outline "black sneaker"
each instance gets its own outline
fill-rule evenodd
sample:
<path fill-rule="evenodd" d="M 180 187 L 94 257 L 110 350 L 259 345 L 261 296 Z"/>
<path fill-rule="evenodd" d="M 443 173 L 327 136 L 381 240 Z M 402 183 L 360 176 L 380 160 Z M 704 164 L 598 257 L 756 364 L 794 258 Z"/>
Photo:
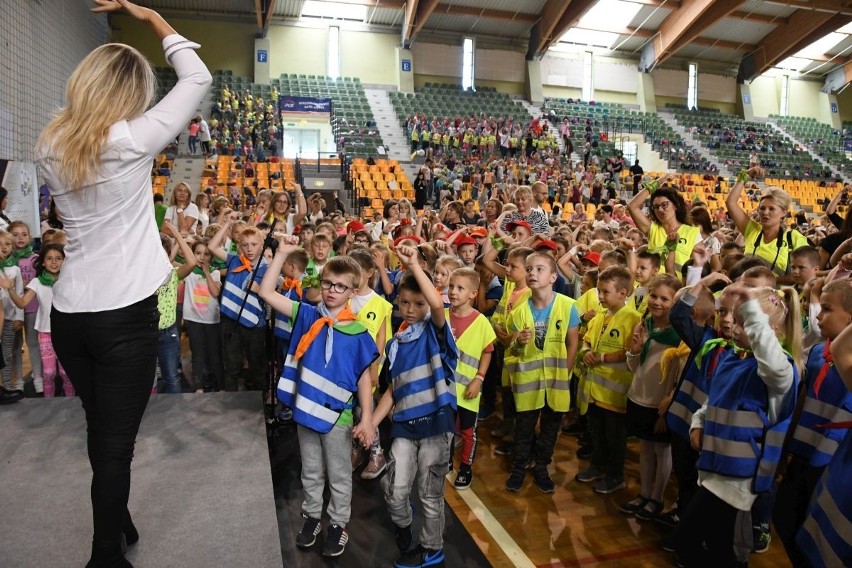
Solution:
<path fill-rule="evenodd" d="M 534 482 L 542 493 L 553 493 L 555 490 L 555 485 L 547 469 L 547 466 L 541 465 L 537 465 L 533 471 Z"/>
<path fill-rule="evenodd" d="M 611 494 L 624 489 L 625 484 L 622 478 L 621 480 L 609 477 L 605 477 L 597 482 L 594 487 L 594 492 L 601 494 Z"/>
<path fill-rule="evenodd" d="M 661 547 L 665 552 L 674 553 L 676 549 L 675 548 L 675 540 L 673 534 L 663 539 L 661 543 Z"/>
<path fill-rule="evenodd" d="M 434 550 L 426 548 L 419 544 L 416 548 L 405 554 L 393 564 L 395 568 L 424 568 L 441 565 L 444 561 L 444 555 L 443 550 Z"/>
<path fill-rule="evenodd" d="M 497 455 L 512 455 L 514 443 L 501 443 L 494 448 L 494 453 Z"/>
<path fill-rule="evenodd" d="M 663 503 L 653 500 L 649 500 L 644 506 L 637 511 L 635 515 L 637 519 L 644 521 L 654 520 L 663 510 Z"/>
<path fill-rule="evenodd" d="M 404 553 L 412 547 L 413 536 L 410 524 L 409 526 L 403 527 L 396 526 L 395 533 L 395 541 L 400 551 Z"/>
<path fill-rule="evenodd" d="M 670 528 L 676 528 L 680 522 L 678 509 L 676 507 L 661 513 L 654 519 L 658 522 Z"/>
<path fill-rule="evenodd" d="M 619 508 L 620 511 L 626 514 L 635 514 L 641 509 L 646 506 L 649 500 L 645 498 L 640 495 L 632 500 L 621 505 Z"/>
<path fill-rule="evenodd" d="M 340 556 L 344 551 L 349 538 L 348 535 L 348 530 L 337 524 L 331 524 L 327 530 L 327 535 L 322 552 L 323 556 L 330 557 Z"/>
<path fill-rule="evenodd" d="M 593 452 L 593 445 L 587 445 L 579 448 L 576 452 L 576 456 L 581 459 L 588 459 L 592 456 Z"/>
<path fill-rule="evenodd" d="M 312 547 L 317 542 L 317 537 L 321 531 L 321 524 L 319 519 L 310 518 L 306 513 L 302 512 L 301 516 L 304 520 L 302 528 L 298 534 L 296 541 L 297 547 L 305 549 Z"/>
<path fill-rule="evenodd" d="M 526 474 L 526 468 L 514 468 L 506 482 L 506 489 L 511 492 L 518 492 L 521 490 Z"/>
<path fill-rule="evenodd" d="M 753 529 L 753 545 L 752 552 L 759 554 L 767 553 L 771 540 L 771 533 L 768 527 L 756 526 Z"/>
<path fill-rule="evenodd" d="M 454 487 L 458 490 L 465 490 L 469 488 L 471 484 L 472 480 L 472 472 L 469 466 L 468 467 L 462 466 L 459 471 L 454 482 Z"/>

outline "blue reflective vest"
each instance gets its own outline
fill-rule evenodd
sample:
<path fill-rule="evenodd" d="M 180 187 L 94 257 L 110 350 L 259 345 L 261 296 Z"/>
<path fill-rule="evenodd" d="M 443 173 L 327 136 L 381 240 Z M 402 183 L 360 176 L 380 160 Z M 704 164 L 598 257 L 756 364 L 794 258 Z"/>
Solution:
<path fill-rule="evenodd" d="M 454 375 L 458 359 L 458 351 L 448 324 L 443 331 L 445 337 L 443 346 L 439 340 L 436 330 L 430 319 L 425 329 L 418 339 L 403 343 L 394 338 L 388 343 L 398 342 L 398 349 L 395 360 L 389 370 L 394 401 L 394 408 L 392 418 L 393 422 L 405 422 L 430 415 L 445 406 L 450 406 L 454 411 L 457 407 L 455 380 Z"/>
<path fill-rule="evenodd" d="M 770 422 L 768 415 L 768 395 L 766 386 L 757 373 L 757 360 L 753 357 L 742 359 L 735 356 L 722 358 L 710 379 L 702 449 L 697 465 L 698 469 L 736 478 L 753 478 L 752 491 L 758 493 L 769 491 L 772 485 L 786 434 L 795 405 L 798 371 L 790 360 L 794 373 L 793 385 L 786 395 L 775 422 Z"/>
<path fill-rule="evenodd" d="M 292 331 L 292 322 L 290 317 L 285 316 L 279 312 L 275 312 L 274 323 L 274 336 L 285 342 L 290 342 Z M 295 288 L 293 288 L 281 293 L 284 297 L 289 299 L 294 302 L 299 302 L 300 299 Z"/>
<path fill-rule="evenodd" d="M 237 321 L 243 327 L 256 328 L 263 327 L 266 323 L 265 304 L 255 292 L 246 291 L 252 281 L 259 285 L 269 264 L 264 260 L 262 260 L 253 279 L 250 271 L 232 272 L 236 268 L 241 266 L 239 256 L 228 254 L 226 263 L 228 271 L 223 283 L 220 305 L 221 315 Z"/>
<path fill-rule="evenodd" d="M 799 548 L 808 558 L 813 568 L 831 568 L 852 566 L 852 510 L 852 492 L 849 487 L 849 481 L 852 477 L 852 438 L 846 429 L 840 429 L 841 436 L 846 436 L 823 474 L 812 496 L 806 517 L 796 539 Z"/>
<path fill-rule="evenodd" d="M 352 398 L 358 387 L 358 379 L 379 355 L 375 342 L 364 327 L 355 321 L 333 328 L 333 353 L 326 364 L 325 351 L 327 330 L 321 332 L 299 360 L 294 359 L 299 340 L 319 317 L 316 308 L 307 304 L 294 304 L 298 307 L 294 318 L 292 339 L 277 387 L 278 398 L 281 403 L 293 409 L 295 422 L 322 434 L 329 432 L 338 420 L 343 411 L 352 408 Z"/>
<path fill-rule="evenodd" d="M 818 396 L 814 389 L 814 383 L 825 361 L 824 352 L 825 343 L 819 343 L 811 349 L 806 368 L 807 372 L 807 392 L 800 416 L 788 446 L 790 452 L 807 460 L 812 467 L 823 467 L 828 464 L 846 434 L 846 430 L 820 428 L 818 426 L 833 422 L 844 422 L 852 420 L 852 395 L 847 389 L 835 367 L 830 367 L 823 381 Z"/>
<path fill-rule="evenodd" d="M 666 415 L 666 422 L 669 430 L 688 441 L 692 418 L 695 412 L 704 405 L 707 399 L 707 392 L 709 388 L 708 380 L 711 370 L 718 365 L 724 353 L 731 357 L 732 350 L 724 350 L 719 353 L 714 350 L 703 359 L 701 370 L 696 366 L 695 359 L 696 351 L 691 353 L 682 373 L 682 378 L 671 404 Z M 717 338 L 715 330 L 708 329 L 703 336 L 702 343 Z"/>

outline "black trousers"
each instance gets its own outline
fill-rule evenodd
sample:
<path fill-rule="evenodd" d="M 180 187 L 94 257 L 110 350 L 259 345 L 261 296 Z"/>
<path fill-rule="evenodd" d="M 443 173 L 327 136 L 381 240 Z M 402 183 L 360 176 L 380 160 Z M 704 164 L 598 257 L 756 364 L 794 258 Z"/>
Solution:
<path fill-rule="evenodd" d="M 627 429 L 626 424 L 626 414 L 606 409 L 594 404 L 590 404 L 587 411 L 589 428 L 592 440 L 593 450 L 591 457 L 591 464 L 605 473 L 608 478 L 619 481 L 624 480 L 624 467 L 626 452 Z"/>
<path fill-rule="evenodd" d="M 698 488 L 698 477 L 697 462 L 699 455 L 691 446 L 689 441 L 676 434 L 671 434 L 671 447 L 674 471 L 678 481 L 678 490 L 677 505 L 681 516 L 687 509 Z"/>
<path fill-rule="evenodd" d="M 126 566 L 120 547 L 122 530 L 130 521 L 127 505 L 129 495 L 131 466 L 137 433 L 153 387 L 158 343 L 158 314 L 156 297 L 152 296 L 127 307 L 101 312 L 64 313 L 54 308 L 51 314 L 51 321 L 54 347 L 80 398 L 86 415 L 88 454 L 93 473 L 91 488 L 94 534 L 91 566 Z"/>
<path fill-rule="evenodd" d="M 681 516 L 681 521 L 673 536 L 678 557 L 686 568 L 738 568 L 743 565 L 737 561 L 734 547 L 735 533 L 738 527 L 738 516 L 749 513 L 739 511 L 703 487 L 699 487 L 688 509 Z M 750 521 L 746 530 L 751 533 Z"/>
<path fill-rule="evenodd" d="M 778 487 L 774 505 L 773 518 L 774 525 L 792 565 L 806 567 L 810 565 L 809 561 L 796 544 L 796 536 L 806 518 L 808 506 L 817 484 L 825 468 L 811 466 L 808 461 L 797 456 L 793 456 L 785 471 L 783 480 Z"/>
<path fill-rule="evenodd" d="M 515 419 L 515 434 L 513 454 L 513 468 L 520 469 L 525 468 L 531 456 L 534 459 L 536 466 L 546 466 L 550 464 L 558 437 L 563 413 L 553 410 L 545 403 L 544 408 L 530 411 L 517 411 Z M 535 426 L 539 421 L 539 436 L 535 437 Z"/>

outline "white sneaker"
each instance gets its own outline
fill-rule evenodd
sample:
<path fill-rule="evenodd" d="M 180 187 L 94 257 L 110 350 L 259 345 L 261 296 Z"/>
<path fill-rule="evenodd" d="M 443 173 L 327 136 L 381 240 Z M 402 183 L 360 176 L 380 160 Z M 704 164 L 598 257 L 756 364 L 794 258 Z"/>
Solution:
<path fill-rule="evenodd" d="M 43 378 L 41 377 L 34 377 L 33 380 L 33 385 L 36 393 L 39 394 L 43 394 Z"/>

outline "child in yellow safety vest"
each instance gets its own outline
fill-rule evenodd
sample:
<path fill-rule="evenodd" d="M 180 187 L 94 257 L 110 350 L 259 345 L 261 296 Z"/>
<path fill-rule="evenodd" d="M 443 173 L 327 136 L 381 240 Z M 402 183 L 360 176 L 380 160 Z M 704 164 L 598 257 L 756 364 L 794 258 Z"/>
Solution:
<path fill-rule="evenodd" d="M 495 334 L 488 319 L 473 307 L 473 303 L 479 291 L 479 275 L 475 269 L 462 267 L 454 270 L 449 277 L 448 295 L 450 307 L 447 311 L 447 320 L 450 324 L 459 354 L 455 372 L 457 401 L 456 429 L 462 439 L 461 452 L 461 463 L 454 484 L 457 490 L 467 489 L 472 481 L 472 463 L 475 455 L 477 443 L 476 428 L 482 386 L 494 349 Z M 449 464 L 452 469 L 452 456 Z"/>
<path fill-rule="evenodd" d="M 529 294 L 525 279 L 525 262 L 527 257 L 534 252 L 532 248 L 519 246 L 509 250 L 506 259 L 507 267 L 497 262 L 498 251 L 493 247 L 489 238 L 483 242 L 483 264 L 498 277 L 504 278 L 503 294 L 491 318 L 491 322 L 498 340 L 496 357 L 502 364 L 501 378 L 503 422 L 490 433 L 496 438 L 504 438 L 513 435 L 515 414 L 514 400 L 510 389 L 507 367 L 515 362 L 515 357 L 511 352 L 503 350 L 509 345 L 512 338 L 507 326 L 507 317 L 515 305 L 526 300 Z M 512 442 L 497 445 L 494 451 L 499 455 L 506 455 L 512 452 Z"/>
<path fill-rule="evenodd" d="M 580 359 L 587 370 L 578 389 L 579 407 L 582 414 L 588 413 L 593 448 L 590 467 L 577 474 L 576 479 L 582 482 L 597 482 L 594 488 L 597 493 L 609 494 L 624 488 L 623 472 L 626 449 L 626 411 L 627 395 L 633 376 L 626 363 L 626 348 L 636 325 L 641 319 L 639 313 L 630 305 L 625 302 L 632 288 L 633 276 L 628 269 L 621 266 L 612 266 L 599 273 L 597 289 L 600 303 L 605 310 L 599 311 L 589 322 Z"/>
<path fill-rule="evenodd" d="M 513 364 L 507 364 L 516 410 L 515 433 L 512 471 L 506 483 L 506 490 L 517 492 L 522 488 L 530 458 L 536 463 L 533 471 L 535 483 L 542 492 L 551 493 L 556 489 L 548 471 L 558 436 L 563 414 L 569 410 L 570 396 L 570 377 L 579 342 L 578 328 L 580 321 L 573 299 L 553 291 L 557 270 L 555 259 L 545 253 L 535 252 L 526 258 L 526 283 L 530 290 L 529 299 L 516 304 L 509 316 L 508 326 L 513 335 L 509 350 L 516 358 Z M 539 436 L 535 438 L 535 427 L 540 421 Z"/>

